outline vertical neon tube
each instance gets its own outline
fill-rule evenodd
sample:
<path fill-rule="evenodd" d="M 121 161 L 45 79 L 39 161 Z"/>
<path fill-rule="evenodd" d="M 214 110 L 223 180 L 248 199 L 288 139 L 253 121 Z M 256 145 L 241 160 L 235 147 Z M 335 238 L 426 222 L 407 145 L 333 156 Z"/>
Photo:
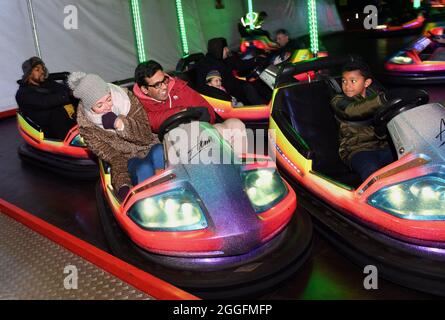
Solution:
<path fill-rule="evenodd" d="M 311 50 L 314 55 L 317 55 L 319 51 L 318 28 L 317 25 L 317 15 L 316 0 L 307 0 L 308 2 L 309 26 L 310 44 Z"/>
<path fill-rule="evenodd" d="M 253 5 L 252 0 L 248 0 L 248 12 L 249 22 L 249 26 L 250 30 L 252 30 L 254 29 L 253 12 Z"/>
<path fill-rule="evenodd" d="M 414 0 L 413 2 L 413 6 L 415 10 L 416 9 L 420 8 L 421 2 L 421 0 Z"/>
<path fill-rule="evenodd" d="M 140 10 L 139 0 L 130 0 L 131 12 L 132 12 L 133 24 L 135 35 L 136 45 L 139 63 L 147 60 L 146 55 L 143 36 L 142 28 L 142 24 Z"/>
<path fill-rule="evenodd" d="M 176 9 L 178 22 L 179 26 L 181 42 L 182 46 L 183 56 L 184 57 L 189 55 L 189 51 L 187 39 L 187 35 L 185 25 L 183 13 L 182 4 L 182 0 L 176 0 Z"/>

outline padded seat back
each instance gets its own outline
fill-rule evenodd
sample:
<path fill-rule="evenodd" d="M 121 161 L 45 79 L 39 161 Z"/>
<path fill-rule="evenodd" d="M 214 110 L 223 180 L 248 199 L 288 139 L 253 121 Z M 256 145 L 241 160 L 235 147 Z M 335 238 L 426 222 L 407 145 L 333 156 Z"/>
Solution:
<path fill-rule="evenodd" d="M 308 145 L 312 153 L 312 169 L 320 173 L 328 176 L 336 180 L 353 186 L 357 185 L 356 175 L 351 173 L 350 169 L 342 162 L 339 156 L 339 127 L 330 103 L 332 96 L 332 89 L 326 81 L 318 80 L 310 83 L 301 83 L 280 90 L 276 98 L 278 100 L 274 103 L 280 103 L 283 112 L 288 115 L 293 128 L 297 131 Z"/>

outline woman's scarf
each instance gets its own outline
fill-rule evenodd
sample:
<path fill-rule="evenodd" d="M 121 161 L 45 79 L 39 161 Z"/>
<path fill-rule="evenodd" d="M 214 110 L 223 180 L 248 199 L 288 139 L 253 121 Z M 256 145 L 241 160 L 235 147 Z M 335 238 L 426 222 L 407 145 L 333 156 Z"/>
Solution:
<path fill-rule="evenodd" d="M 111 94 L 112 104 L 112 112 L 118 116 L 120 115 L 127 116 L 130 110 L 131 104 L 130 100 L 126 92 L 120 87 L 114 84 L 108 83 L 108 86 Z M 87 117 L 92 123 L 99 127 L 103 129 L 102 118 L 103 114 L 98 114 L 91 110 L 84 110 Z"/>

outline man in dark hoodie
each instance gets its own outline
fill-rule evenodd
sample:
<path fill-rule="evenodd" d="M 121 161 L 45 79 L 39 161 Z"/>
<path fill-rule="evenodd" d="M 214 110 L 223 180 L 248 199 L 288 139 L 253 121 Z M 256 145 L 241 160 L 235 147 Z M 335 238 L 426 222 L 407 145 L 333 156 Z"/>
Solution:
<path fill-rule="evenodd" d="M 34 122 L 41 127 L 46 137 L 63 140 L 66 136 L 68 132 L 76 123 L 68 114 L 65 106 L 71 104 L 72 100 L 70 89 L 66 86 L 48 79 L 48 71 L 43 61 L 38 57 L 32 57 L 24 62 L 22 65 L 23 74 L 22 79 L 18 81 L 19 88 L 16 94 L 16 98 L 20 111 Z"/>
<path fill-rule="evenodd" d="M 197 81 L 198 89 L 202 94 L 207 94 L 208 86 L 206 86 L 206 77 L 209 72 L 216 69 L 220 74 L 222 79 L 222 84 L 229 94 L 233 96 L 238 100 L 243 102 L 246 105 L 257 105 L 266 103 L 265 99 L 260 96 L 255 88 L 251 83 L 237 79 L 233 73 L 234 70 L 241 71 L 248 71 L 254 69 L 258 64 L 257 59 L 241 60 L 236 54 L 231 52 L 228 47 L 227 42 L 225 38 L 213 38 L 208 41 L 208 51 L 204 59 L 200 60 L 197 66 Z"/>

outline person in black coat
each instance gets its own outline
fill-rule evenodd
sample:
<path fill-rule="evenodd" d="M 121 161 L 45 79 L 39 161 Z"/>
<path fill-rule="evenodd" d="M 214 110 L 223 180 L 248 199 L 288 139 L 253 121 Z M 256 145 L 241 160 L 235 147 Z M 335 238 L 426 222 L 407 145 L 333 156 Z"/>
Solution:
<path fill-rule="evenodd" d="M 295 50 L 307 48 L 304 43 L 295 39 L 291 39 L 287 30 L 283 29 L 280 29 L 275 32 L 276 42 L 279 44 L 280 48 L 277 53 L 273 56 L 280 59 L 277 59 L 272 63 L 277 64 L 290 58 Z"/>
<path fill-rule="evenodd" d="M 52 80 L 48 80 L 48 71 L 43 61 L 37 57 L 32 57 L 24 62 L 22 65 L 23 74 L 22 79 L 18 81 L 19 88 L 16 94 L 16 100 L 21 112 L 35 123 L 41 127 L 46 137 L 50 138 L 63 140 L 66 136 L 68 132 L 76 123 L 69 115 L 65 107 L 73 102 L 69 87 Z"/>
<path fill-rule="evenodd" d="M 232 72 L 235 70 L 241 72 L 253 70 L 258 64 L 258 59 L 242 60 L 236 53 L 232 53 L 229 49 L 225 38 L 213 38 L 208 41 L 208 50 L 205 58 L 199 61 L 197 65 L 197 87 L 198 91 L 204 94 L 209 94 L 209 86 L 206 85 L 206 77 L 209 72 L 215 70 L 220 73 L 222 80 L 222 84 L 229 94 L 237 99 L 247 105 L 256 105 L 266 103 L 265 99 L 259 94 L 251 83 L 237 79 Z"/>

